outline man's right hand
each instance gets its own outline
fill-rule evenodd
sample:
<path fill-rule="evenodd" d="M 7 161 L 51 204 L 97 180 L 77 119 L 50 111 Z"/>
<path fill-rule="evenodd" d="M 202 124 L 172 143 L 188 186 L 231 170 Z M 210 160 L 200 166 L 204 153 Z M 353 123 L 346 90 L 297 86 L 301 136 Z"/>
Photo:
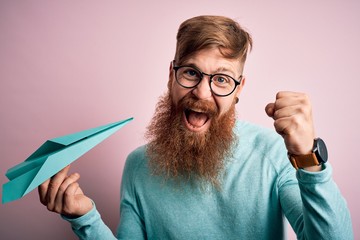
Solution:
<path fill-rule="evenodd" d="M 68 176 L 68 172 L 71 166 L 67 166 L 51 178 L 43 183 L 38 187 L 40 200 L 41 203 L 46 206 L 49 211 L 55 212 L 72 218 L 79 217 L 85 214 L 91 210 L 93 206 L 91 199 L 84 195 L 77 181 L 79 180 L 80 176 L 77 172 Z"/>

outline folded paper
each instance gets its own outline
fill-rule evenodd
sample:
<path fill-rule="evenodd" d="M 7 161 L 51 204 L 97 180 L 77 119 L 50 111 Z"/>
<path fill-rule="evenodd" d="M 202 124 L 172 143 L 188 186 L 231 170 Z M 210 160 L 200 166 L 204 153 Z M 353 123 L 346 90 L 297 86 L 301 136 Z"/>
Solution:
<path fill-rule="evenodd" d="M 62 169 L 74 161 L 121 128 L 134 118 L 130 118 L 125 120 L 90 129 L 56 138 L 47 141 L 23 162 L 9 169 L 6 174 L 7 178 L 11 180 L 3 185 L 2 200 L 2 204 L 19 199 L 37 187 L 45 181 L 50 178 Z"/>

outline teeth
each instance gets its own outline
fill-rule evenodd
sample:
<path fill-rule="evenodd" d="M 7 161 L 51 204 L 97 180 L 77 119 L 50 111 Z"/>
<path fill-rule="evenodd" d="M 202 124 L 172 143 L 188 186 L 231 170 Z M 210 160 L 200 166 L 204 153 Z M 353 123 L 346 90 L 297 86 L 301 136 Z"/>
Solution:
<path fill-rule="evenodd" d="M 191 111 L 201 113 L 205 113 L 205 112 L 199 109 L 188 109 L 188 111 Z"/>

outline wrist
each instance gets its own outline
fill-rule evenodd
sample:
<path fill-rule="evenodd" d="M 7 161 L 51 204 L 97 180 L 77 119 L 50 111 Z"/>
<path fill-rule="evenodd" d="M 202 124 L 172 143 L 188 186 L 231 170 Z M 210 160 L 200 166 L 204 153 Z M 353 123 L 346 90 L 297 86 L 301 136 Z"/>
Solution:
<path fill-rule="evenodd" d="M 304 169 L 310 171 L 320 171 L 321 169 L 321 165 L 326 162 L 328 158 L 326 146 L 324 142 L 321 138 L 315 138 L 313 144 L 312 151 L 308 154 L 296 155 L 288 152 L 288 156 L 291 163 L 295 169 L 300 169 L 298 168 Z"/>
<path fill-rule="evenodd" d="M 65 210 L 62 214 L 64 216 L 69 219 L 74 219 L 79 218 L 85 215 L 91 211 L 94 207 L 95 205 L 93 201 L 89 198 L 85 196 L 81 196 L 84 198 L 77 204 L 79 204 L 77 209 L 75 209 L 72 211 L 66 211 L 66 207 Z"/>

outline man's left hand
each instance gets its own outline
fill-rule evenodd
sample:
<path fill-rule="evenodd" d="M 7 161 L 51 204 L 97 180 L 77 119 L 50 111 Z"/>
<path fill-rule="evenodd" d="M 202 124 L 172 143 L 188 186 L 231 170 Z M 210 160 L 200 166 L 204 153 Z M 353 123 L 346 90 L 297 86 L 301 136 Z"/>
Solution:
<path fill-rule="evenodd" d="M 275 102 L 267 104 L 265 110 L 268 116 L 274 118 L 274 126 L 276 130 L 284 139 L 286 147 L 289 153 L 297 155 L 303 155 L 311 153 L 315 136 L 314 125 L 313 127 L 312 109 L 310 101 L 307 95 L 302 93 L 285 91 L 277 93 Z"/>

